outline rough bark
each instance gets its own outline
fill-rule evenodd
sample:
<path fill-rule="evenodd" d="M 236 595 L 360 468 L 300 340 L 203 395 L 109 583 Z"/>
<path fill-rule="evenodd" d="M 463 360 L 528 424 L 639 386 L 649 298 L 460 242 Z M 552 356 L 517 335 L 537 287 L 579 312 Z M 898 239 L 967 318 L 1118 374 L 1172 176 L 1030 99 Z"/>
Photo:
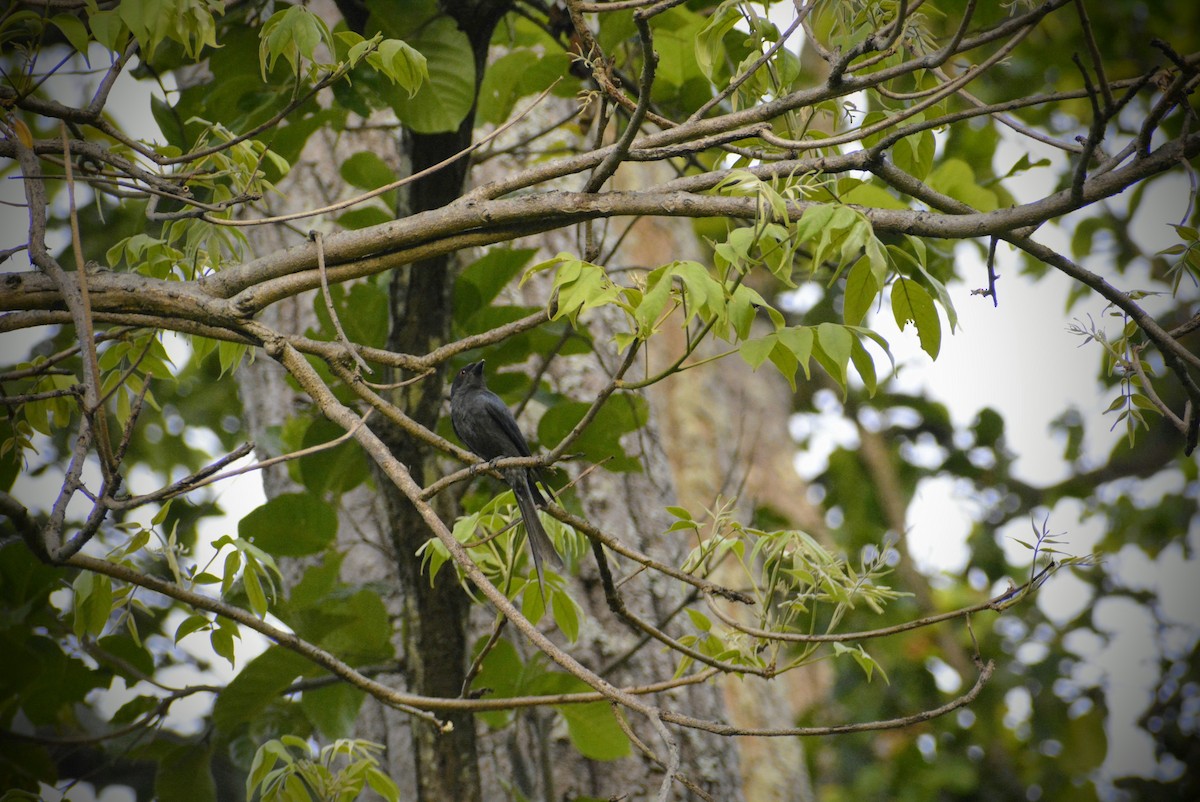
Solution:
<path fill-rule="evenodd" d="M 471 604 L 468 597 L 447 575 L 432 585 L 424 575 L 417 551 L 431 536 L 419 514 L 397 488 L 381 480 L 380 486 L 387 512 L 388 538 L 394 552 L 403 598 L 400 622 L 409 687 L 425 696 L 454 697 L 461 693 L 469 660 L 467 624 Z M 450 335 L 453 284 L 458 264 L 455 254 L 445 254 L 402 267 L 393 274 L 390 293 L 391 329 L 387 345 L 391 351 L 421 355 L 446 342 Z M 472 801 L 482 799 L 474 718 L 466 714 L 447 716 L 454 730 L 443 733 L 420 723 L 412 728 L 418 799 Z M 450 3 L 443 6 L 467 35 L 476 56 L 476 90 L 482 78 L 488 43 L 495 25 L 510 6 L 507 0 Z M 464 158 L 413 184 L 402 203 L 401 215 L 439 209 L 460 196 L 470 160 Z M 471 143 L 474 125 L 473 109 L 454 133 L 405 136 L 405 148 L 412 172 L 419 172 L 462 151 Z M 440 366 L 420 381 L 406 386 L 390 399 L 416 422 L 433 430 L 441 413 L 445 391 L 444 366 Z M 438 461 L 430 449 L 386 425 L 380 431 L 392 451 L 420 482 L 435 476 Z M 452 501 L 444 497 L 437 502 L 445 519 L 453 518 Z"/>

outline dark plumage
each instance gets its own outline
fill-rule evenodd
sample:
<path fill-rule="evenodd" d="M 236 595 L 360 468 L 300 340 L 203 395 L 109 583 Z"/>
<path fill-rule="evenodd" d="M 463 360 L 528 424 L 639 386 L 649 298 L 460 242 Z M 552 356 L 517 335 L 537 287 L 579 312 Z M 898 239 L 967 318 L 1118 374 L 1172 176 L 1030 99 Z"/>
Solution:
<path fill-rule="evenodd" d="M 450 405 L 452 426 L 461 441 L 481 459 L 489 461 L 505 457 L 532 456 L 528 445 L 511 412 L 501 399 L 487 388 L 483 372 L 485 363 L 482 359 L 461 369 L 452 383 Z M 536 471 L 521 467 L 504 468 L 505 479 L 512 489 L 528 535 L 528 540 L 540 587 L 544 596 L 543 558 L 548 557 L 557 565 L 562 564 L 537 515 L 537 508 L 547 501 L 538 487 Z"/>

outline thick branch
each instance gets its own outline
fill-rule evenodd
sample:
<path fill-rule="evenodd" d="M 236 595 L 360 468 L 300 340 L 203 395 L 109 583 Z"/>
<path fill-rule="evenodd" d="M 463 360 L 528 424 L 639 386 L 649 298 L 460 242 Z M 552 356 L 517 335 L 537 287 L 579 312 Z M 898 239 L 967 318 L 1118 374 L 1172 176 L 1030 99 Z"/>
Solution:
<path fill-rule="evenodd" d="M 331 234 L 323 241 L 331 283 L 372 275 L 435 253 L 448 253 L 463 247 L 463 238 L 518 225 L 526 232 L 551 230 L 585 220 L 617 216 L 728 217 L 753 221 L 758 213 L 756 198 L 708 196 L 679 191 L 592 193 L 551 192 L 494 201 L 464 202 L 366 229 Z M 193 282 L 161 281 L 134 274 L 99 272 L 88 277 L 93 310 L 140 312 L 192 320 L 202 316 L 209 324 L 237 327 L 277 295 L 271 281 L 286 282 L 288 296 L 321 286 L 315 247 L 308 242 Z M 1200 133 L 1194 132 L 1120 168 L 1089 177 L 1077 198 L 1069 188 L 1028 204 L 982 213 L 941 214 L 920 210 L 900 210 L 853 206 L 870 221 L 877 233 L 902 233 L 925 237 L 968 238 L 1004 234 L 1040 224 L 1109 197 L 1200 154 Z M 62 308 L 61 294 L 53 282 L 32 272 L 6 275 L 0 290 L 0 311 Z M 789 217 L 795 221 L 814 203 L 802 201 L 787 204 Z M 74 280 L 66 276 L 68 289 Z"/>

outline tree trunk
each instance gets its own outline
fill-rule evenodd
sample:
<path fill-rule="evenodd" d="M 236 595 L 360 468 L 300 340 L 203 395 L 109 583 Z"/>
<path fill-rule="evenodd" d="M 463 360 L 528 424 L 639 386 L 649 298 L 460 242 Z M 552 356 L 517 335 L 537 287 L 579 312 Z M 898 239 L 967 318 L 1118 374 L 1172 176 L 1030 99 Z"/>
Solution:
<path fill-rule="evenodd" d="M 452 698 L 461 695 L 468 665 L 468 634 L 469 598 L 447 574 L 432 585 L 422 573 L 418 549 L 432 536 L 417 511 L 399 490 L 376 473 L 387 511 L 388 537 L 395 553 L 403 597 L 400 622 L 408 680 L 411 691 L 428 696 Z M 391 351 L 422 355 L 446 342 L 450 333 L 452 293 L 458 262 L 452 254 L 404 266 L 393 274 L 390 295 L 391 328 L 387 345 Z M 472 802 L 482 799 L 474 718 L 470 713 L 444 716 L 454 727 L 448 733 L 420 723 L 412 728 L 416 765 L 417 798 L 434 802 L 451 799 Z M 443 5 L 470 40 L 475 57 L 477 93 L 486 63 L 487 48 L 495 25 L 509 8 L 508 0 L 484 0 L 478 3 L 448 2 Z M 441 208 L 460 196 L 470 160 L 464 157 L 411 185 L 399 213 L 408 214 Z M 455 132 L 429 135 L 411 134 L 404 138 L 412 172 L 416 174 L 459 153 L 471 144 L 474 125 L 474 108 Z M 441 413 L 446 389 L 444 365 L 416 383 L 406 385 L 389 399 L 418 423 L 433 430 Z M 418 482 L 426 485 L 439 471 L 436 453 L 386 423 L 379 428 L 385 441 Z M 434 503 L 445 521 L 454 519 L 451 497 L 444 495 Z"/>

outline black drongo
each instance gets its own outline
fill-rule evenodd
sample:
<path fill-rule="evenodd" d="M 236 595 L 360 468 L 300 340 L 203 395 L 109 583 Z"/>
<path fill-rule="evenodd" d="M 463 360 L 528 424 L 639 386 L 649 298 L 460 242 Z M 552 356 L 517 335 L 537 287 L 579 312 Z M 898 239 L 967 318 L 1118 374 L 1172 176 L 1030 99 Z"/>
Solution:
<path fill-rule="evenodd" d="M 450 400 L 451 420 L 454 430 L 462 442 L 481 459 L 490 461 L 505 457 L 532 456 L 528 445 L 511 412 L 500 398 L 487 388 L 484 377 L 484 360 L 463 367 L 453 381 Z M 512 489 L 528 535 L 528 540 L 540 587 L 544 596 L 543 558 L 547 557 L 560 566 L 561 561 L 539 519 L 536 509 L 547 501 L 538 487 L 536 469 L 510 467 L 504 469 L 505 479 Z"/>

